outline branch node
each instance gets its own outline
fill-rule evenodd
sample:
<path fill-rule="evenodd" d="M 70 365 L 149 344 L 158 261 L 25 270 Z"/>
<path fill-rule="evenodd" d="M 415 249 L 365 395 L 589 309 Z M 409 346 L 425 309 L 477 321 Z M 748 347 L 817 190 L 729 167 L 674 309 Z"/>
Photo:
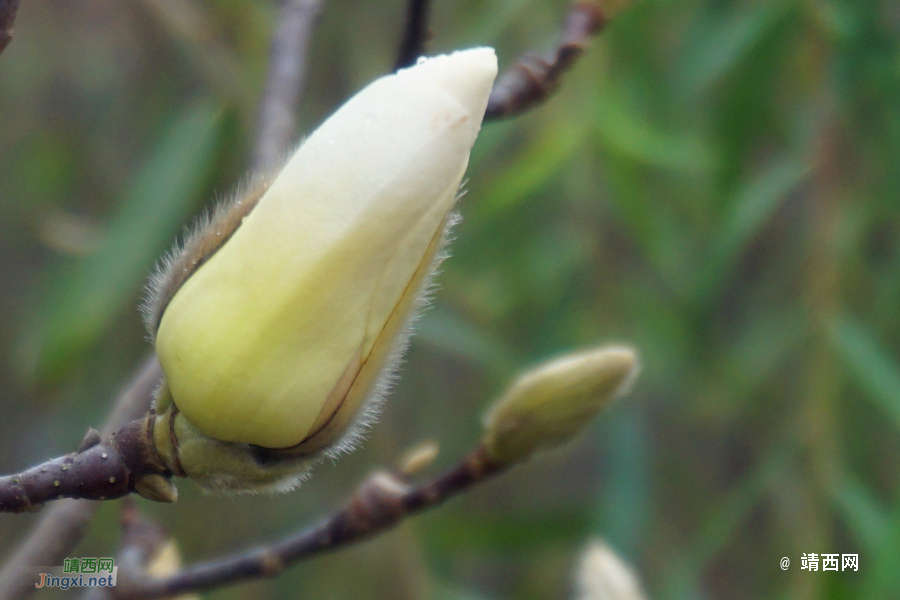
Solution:
<path fill-rule="evenodd" d="M 559 87 L 562 74 L 571 68 L 590 42 L 590 38 L 600 32 L 607 23 L 607 18 L 601 7 L 594 2 L 583 0 L 573 4 L 565 20 L 556 48 L 545 57 L 534 53 L 527 53 L 499 79 L 491 93 L 484 120 L 496 120 L 518 115 L 545 101 Z"/>
<path fill-rule="evenodd" d="M 81 453 L 97 445 L 101 442 L 101 436 L 99 431 L 93 428 L 89 428 L 81 442 L 76 453 Z"/>
<path fill-rule="evenodd" d="M 259 559 L 260 571 L 263 576 L 268 577 L 275 577 L 284 571 L 286 565 L 282 558 L 276 553 L 270 550 L 265 550 L 260 553 Z"/>
<path fill-rule="evenodd" d="M 397 475 L 382 471 L 375 473 L 364 482 L 345 509 L 345 514 L 348 521 L 347 525 L 366 531 L 380 529 L 400 519 L 407 512 L 401 501 L 403 497 L 410 489 Z"/>
<path fill-rule="evenodd" d="M 0 0 L 0 52 L 3 51 L 13 38 L 13 28 L 16 15 L 20 0 Z"/>

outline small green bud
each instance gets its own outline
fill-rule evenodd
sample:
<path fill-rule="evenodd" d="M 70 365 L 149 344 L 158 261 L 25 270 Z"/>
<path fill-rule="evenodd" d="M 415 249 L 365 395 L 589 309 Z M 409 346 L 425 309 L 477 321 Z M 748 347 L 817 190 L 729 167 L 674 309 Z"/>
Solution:
<path fill-rule="evenodd" d="M 176 501 L 178 496 L 177 489 L 170 478 L 157 474 L 148 474 L 140 477 L 135 484 L 135 491 L 143 497 L 153 501 L 170 503 Z"/>
<path fill-rule="evenodd" d="M 619 347 L 606 347 L 586 350 L 566 355 L 542 364 L 520 376 L 495 404 L 486 416 L 484 445 L 493 459 L 504 464 L 524 460 L 539 449 L 560 445 L 570 440 L 582 431 L 596 414 L 613 399 L 625 391 L 636 376 L 639 369 L 637 356 L 631 349 Z"/>
<path fill-rule="evenodd" d="M 410 477 L 417 475 L 427 468 L 435 461 L 439 454 L 440 446 L 436 441 L 428 440 L 419 443 L 410 448 L 403 454 L 398 462 L 397 470 L 405 476 Z"/>

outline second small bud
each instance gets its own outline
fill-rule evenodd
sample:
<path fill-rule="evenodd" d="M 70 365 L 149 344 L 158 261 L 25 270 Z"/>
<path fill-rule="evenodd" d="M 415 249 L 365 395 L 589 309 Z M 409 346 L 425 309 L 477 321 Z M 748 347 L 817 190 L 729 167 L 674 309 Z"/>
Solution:
<path fill-rule="evenodd" d="M 490 410 L 485 419 L 485 434 L 484 443 L 489 456 L 498 463 L 511 463 L 524 460 L 540 449 L 561 445 L 571 440 L 584 430 L 598 412 L 627 390 L 639 372 L 638 358 L 633 350 L 623 347 L 599 347 L 571 353 L 539 365 L 519 376 Z"/>

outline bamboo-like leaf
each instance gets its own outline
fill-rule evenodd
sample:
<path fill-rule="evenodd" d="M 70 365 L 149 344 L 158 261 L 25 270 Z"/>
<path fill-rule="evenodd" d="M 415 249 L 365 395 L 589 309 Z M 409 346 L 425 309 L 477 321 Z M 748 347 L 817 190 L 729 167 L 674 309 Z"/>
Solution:
<path fill-rule="evenodd" d="M 889 517 L 877 501 L 861 483 L 849 474 L 845 474 L 841 481 L 840 485 L 835 487 L 834 494 L 837 501 L 837 506 L 844 516 L 848 526 L 858 539 L 864 543 L 868 551 L 873 555 L 883 549 L 884 544 L 888 541 Z"/>
<path fill-rule="evenodd" d="M 154 262 L 172 241 L 196 206 L 214 158 L 222 122 L 220 109 L 204 104 L 189 109 L 171 125 L 140 171 L 108 226 L 99 249 L 53 282 L 36 322 L 26 338 L 28 360 L 24 367 L 33 375 L 51 380 L 58 380 L 66 375 L 81 354 L 92 346 L 136 296 Z"/>
<path fill-rule="evenodd" d="M 693 94 L 700 94 L 738 67 L 741 63 L 773 28 L 793 3 L 785 0 L 770 0 L 766 2 L 739 3 L 733 13 L 723 18 L 706 18 L 696 25 L 692 34 L 688 37 L 689 43 L 681 61 L 680 86 Z"/>
<path fill-rule="evenodd" d="M 454 314 L 444 309 L 438 307 L 427 312 L 417 327 L 417 338 L 427 344 L 476 363 L 498 375 L 505 375 L 511 372 L 520 361 L 512 350 L 481 328 L 476 327 Z"/>
<path fill-rule="evenodd" d="M 787 452 L 784 446 L 773 448 L 768 457 L 757 463 L 754 470 L 750 473 L 720 500 L 698 532 L 697 536 L 688 546 L 685 552 L 674 561 L 673 567 L 666 580 L 667 598 L 683 598 L 696 597 L 696 589 L 703 569 L 715 559 L 717 554 L 731 539 L 734 534 L 764 495 L 773 480 L 785 467 Z"/>
<path fill-rule="evenodd" d="M 848 316 L 843 316 L 834 319 L 831 325 L 831 339 L 837 352 L 843 359 L 846 366 L 869 396 L 900 429 L 900 367 L 895 357 L 893 357 L 881 346 L 876 337 L 865 325 Z"/>
<path fill-rule="evenodd" d="M 455 586 L 451 586 L 440 586 L 436 591 L 434 597 L 438 600 L 489 600 L 489 596 L 482 595 L 481 593 L 466 589 L 462 589 Z"/>
<path fill-rule="evenodd" d="M 520 155 L 490 183 L 486 190 L 479 192 L 479 200 L 471 209 L 473 219 L 482 224 L 496 218 L 515 208 L 521 202 L 537 191 L 562 169 L 581 146 L 585 137 L 585 128 L 569 119 L 560 118 L 542 129 L 537 139 L 527 145 Z"/>
<path fill-rule="evenodd" d="M 638 112 L 622 91 L 615 86 L 612 81 L 606 81 L 599 96 L 594 113 L 596 131 L 603 144 L 613 151 L 637 161 L 671 171 L 691 173 L 705 172 L 714 166 L 713 154 L 700 138 L 692 134 L 668 132 L 655 125 Z"/>
<path fill-rule="evenodd" d="M 735 197 L 729 203 L 730 207 L 707 255 L 707 260 L 696 281 L 695 293 L 697 298 L 706 299 L 717 290 L 721 290 L 723 282 L 728 279 L 729 271 L 733 271 L 738 260 L 761 229 L 775 213 L 792 190 L 803 181 L 810 171 L 809 162 L 795 158 L 777 157 L 763 170 L 739 189 Z"/>

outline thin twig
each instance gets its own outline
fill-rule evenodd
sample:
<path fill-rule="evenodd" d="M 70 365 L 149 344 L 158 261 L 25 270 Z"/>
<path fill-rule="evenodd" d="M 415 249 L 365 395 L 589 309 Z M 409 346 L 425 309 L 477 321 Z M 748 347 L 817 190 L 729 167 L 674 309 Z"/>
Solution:
<path fill-rule="evenodd" d="M 561 75 L 571 68 L 584 51 L 592 36 L 598 34 L 607 23 L 608 16 L 600 5 L 587 1 L 577 1 L 571 8 L 562 28 L 561 36 L 554 50 L 545 57 L 531 53 L 526 54 L 497 81 L 490 95 L 485 120 L 496 120 L 516 116 L 544 102 L 559 87 Z"/>
<path fill-rule="evenodd" d="M 428 26 L 430 4 L 429 0 L 409 0 L 407 6 L 407 15 L 404 33 L 394 70 L 412 66 L 425 51 L 427 43 L 431 36 Z"/>
<path fill-rule="evenodd" d="M 122 505 L 120 519 L 121 531 L 120 550 L 118 554 L 120 559 L 119 564 L 125 563 L 141 569 L 145 569 L 153 556 L 169 541 L 169 536 L 162 526 L 154 520 L 141 514 L 132 499 L 124 499 Z"/>
<path fill-rule="evenodd" d="M 279 14 L 279 25 L 272 42 L 268 76 L 260 104 L 258 130 L 252 162 L 252 168 L 257 171 L 272 167 L 281 161 L 293 143 L 296 136 L 296 111 L 303 84 L 312 29 L 320 9 L 321 0 L 286 0 Z"/>
<path fill-rule="evenodd" d="M 396 525 L 405 519 L 433 507 L 487 479 L 504 471 L 506 467 L 491 460 L 483 447 L 479 447 L 447 473 L 417 487 L 410 487 L 404 476 L 397 473 L 379 472 L 372 476 L 358 489 L 344 506 L 318 524 L 293 536 L 268 546 L 258 547 L 221 559 L 188 567 L 169 577 L 153 579 L 132 568 L 121 571 L 118 586 L 113 592 L 117 598 L 131 600 L 168 597 L 187 592 L 198 592 L 253 579 L 276 576 L 292 564 L 319 554 L 331 551 L 373 536 Z"/>
<path fill-rule="evenodd" d="M 144 417 L 127 423 L 104 441 L 96 430 L 90 429 L 77 451 L 45 462 L 18 474 L 0 477 L 0 512 L 22 512 L 38 508 L 47 502 L 64 498 L 95 500 L 112 500 L 137 492 L 154 500 L 173 502 L 177 496 L 173 485 L 166 483 L 172 474 L 159 455 L 153 439 L 155 417 L 148 412 Z"/>
<path fill-rule="evenodd" d="M 125 564 L 128 568 L 146 571 L 151 565 L 152 559 L 159 554 L 170 541 L 169 535 L 159 523 L 141 513 L 131 498 L 124 498 L 121 503 L 120 522 L 121 530 L 120 547 L 116 557 L 116 562 L 121 570 Z M 110 588 L 94 587 L 86 589 L 80 600 L 107 600 L 113 597 Z"/>
<path fill-rule="evenodd" d="M 86 500 L 61 500 L 50 507 L 16 552 L 5 564 L 0 574 L 0 600 L 16 600 L 27 597 L 35 587 L 21 585 L 22 566 L 58 565 L 82 539 L 99 503 Z M 155 355 L 146 359 L 140 368 L 119 394 L 114 405 L 107 418 L 101 436 L 107 437 L 127 423 L 145 414 L 149 410 L 152 394 L 158 384 L 162 374 Z"/>
<path fill-rule="evenodd" d="M 0 52 L 2 52 L 10 42 L 12 38 L 13 27 L 20 0 L 0 0 Z"/>

